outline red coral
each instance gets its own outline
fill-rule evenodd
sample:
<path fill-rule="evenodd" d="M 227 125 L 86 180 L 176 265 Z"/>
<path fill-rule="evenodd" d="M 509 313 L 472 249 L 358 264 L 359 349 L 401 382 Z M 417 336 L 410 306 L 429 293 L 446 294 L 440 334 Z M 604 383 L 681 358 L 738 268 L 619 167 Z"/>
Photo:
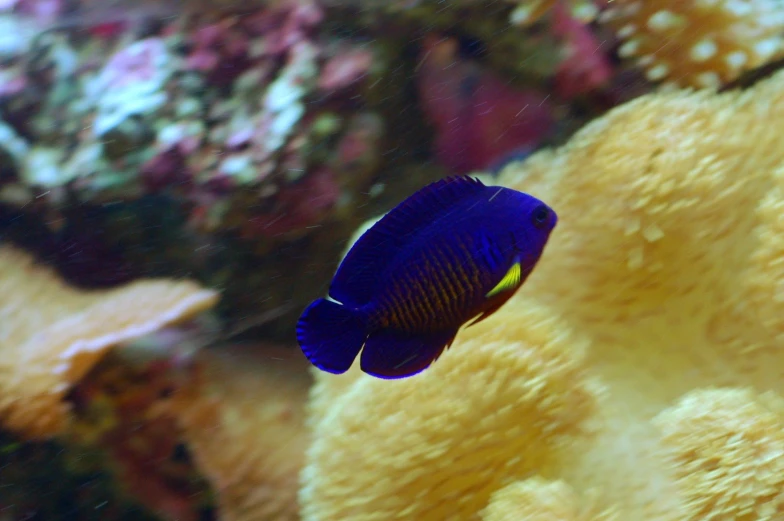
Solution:
<path fill-rule="evenodd" d="M 121 21 L 113 21 L 98 24 L 89 28 L 88 32 L 92 35 L 100 39 L 111 39 L 119 36 L 128 29 L 129 25 L 127 22 Z"/>
<path fill-rule="evenodd" d="M 243 230 L 243 235 L 249 238 L 261 236 L 269 238 L 290 233 L 302 232 L 306 227 L 316 224 L 327 215 L 338 199 L 341 193 L 336 177 L 332 171 L 322 167 L 309 174 L 303 181 L 284 188 L 277 197 L 275 211 L 267 213 L 251 218 Z"/>
<path fill-rule="evenodd" d="M 155 156 L 142 165 L 140 172 L 141 179 L 147 191 L 152 193 L 157 192 L 171 186 L 188 182 L 192 176 L 187 166 L 186 159 L 182 152 L 176 147 L 172 147 Z"/>
<path fill-rule="evenodd" d="M 378 153 L 378 143 L 383 133 L 383 120 L 377 115 L 373 113 L 362 113 L 355 116 L 351 121 L 346 132 L 342 137 L 338 145 L 335 161 L 339 164 L 351 168 L 355 165 L 375 160 Z"/>
<path fill-rule="evenodd" d="M 573 17 L 562 3 L 558 2 L 554 8 L 552 29 L 555 35 L 559 36 L 563 41 L 565 57 L 558 67 L 555 76 L 555 90 L 562 97 L 568 99 L 591 92 L 608 84 L 614 73 L 608 57 L 601 44 L 588 26 Z"/>
<path fill-rule="evenodd" d="M 192 479 L 196 472 L 191 463 L 182 453 L 181 434 L 166 402 L 172 393 L 182 387 L 167 359 L 150 362 L 142 367 L 116 362 L 105 365 L 77 386 L 71 396 L 77 415 L 76 433 L 84 435 L 83 442 L 95 443 L 107 450 L 112 457 L 110 465 L 116 472 L 125 490 L 138 501 L 165 519 L 184 521 L 195 521 L 199 518 L 198 493 Z"/>
<path fill-rule="evenodd" d="M 435 128 L 436 136 L 436 155 L 440 162 L 457 174 L 490 168 L 511 155 L 530 152 L 547 136 L 554 124 L 554 117 L 546 95 L 538 91 L 516 89 L 503 79 L 485 70 L 474 61 L 460 57 L 456 40 L 428 36 L 425 41 L 423 58 L 418 71 L 417 81 L 422 109 Z"/>
<path fill-rule="evenodd" d="M 264 37 L 264 44 L 263 53 L 267 55 L 279 55 L 283 54 L 296 44 L 302 41 L 308 40 L 311 32 L 323 19 L 324 13 L 321 7 L 311 0 L 290 0 L 274 7 L 260 12 L 246 21 L 246 25 L 250 28 L 252 35 Z"/>
<path fill-rule="evenodd" d="M 231 82 L 248 68 L 252 62 L 249 52 L 250 46 L 250 36 L 245 26 L 233 18 L 225 18 L 217 22 L 208 24 L 191 31 L 188 42 L 191 47 L 185 61 L 187 67 L 206 74 L 210 82 L 223 85 Z"/>

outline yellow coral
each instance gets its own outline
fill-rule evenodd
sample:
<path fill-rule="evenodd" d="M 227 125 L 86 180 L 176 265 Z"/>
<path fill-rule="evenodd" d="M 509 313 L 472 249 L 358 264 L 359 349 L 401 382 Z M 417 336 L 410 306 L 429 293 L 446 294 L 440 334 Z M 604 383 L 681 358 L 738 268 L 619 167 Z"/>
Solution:
<path fill-rule="evenodd" d="M 0 322 L 0 421 L 3 427 L 28 437 L 50 436 L 60 433 L 67 424 L 69 409 L 62 399 L 72 385 L 78 382 L 102 357 L 114 345 L 137 338 L 212 307 L 217 302 L 218 294 L 187 281 L 139 281 L 116 289 L 99 291 L 83 291 L 67 286 L 51 269 L 37 264 L 31 256 L 8 245 L 0 246 Z"/>
<path fill-rule="evenodd" d="M 433 367 L 416 379 L 392 381 L 361 377 L 356 367 L 344 375 L 333 377 L 319 376 L 313 395 L 317 401 L 322 394 L 332 397 L 324 415 L 314 417 L 314 441 L 307 456 L 311 463 L 303 472 L 304 485 L 301 494 L 304 520 L 432 519 L 462 518 L 483 508 L 492 492 L 508 478 L 517 478 L 534 469 L 557 463 L 552 456 L 566 437 L 583 435 L 581 424 L 593 411 L 597 398 L 595 385 L 586 377 L 578 340 L 569 336 L 560 322 L 550 318 L 548 310 L 532 304 L 522 313 L 511 317 L 500 312 L 470 330 L 477 338 L 473 341 L 464 336 L 460 347 L 446 352 Z M 520 339 L 513 343 L 504 337 Z"/>
<path fill-rule="evenodd" d="M 764 520 L 780 519 L 784 514 L 784 413 L 784 401 L 775 394 L 758 397 L 749 389 L 706 389 L 692 392 L 683 397 L 676 405 L 660 413 L 654 422 L 661 428 L 664 444 L 669 450 L 675 476 L 687 510 L 685 520 Z"/>
<path fill-rule="evenodd" d="M 489 506 L 482 512 L 482 521 L 610 521 L 616 518 L 611 510 L 601 511 L 597 509 L 577 496 L 571 487 L 562 481 L 550 482 L 538 476 L 524 481 L 515 482 L 503 488 L 492 495 Z"/>
<path fill-rule="evenodd" d="M 217 493 L 221 521 L 297 520 L 298 477 L 308 439 L 304 423 L 304 404 L 311 381 L 305 359 L 291 350 L 256 346 L 201 351 L 195 363 L 204 373 L 175 402 L 175 414 L 199 469 L 210 481 Z"/>
<path fill-rule="evenodd" d="M 620 518 L 646 521 L 700 519 L 766 519 L 783 490 L 774 476 L 778 462 L 748 461 L 752 454 L 775 455 L 777 419 L 756 400 L 750 406 L 741 401 L 704 401 L 706 421 L 686 421 L 683 404 L 667 409 L 682 396 L 711 397 L 700 389 L 723 387 L 784 392 L 781 288 L 784 281 L 780 252 L 784 251 L 781 179 L 784 160 L 784 71 L 745 91 L 717 94 L 706 91 L 659 93 L 637 99 L 590 123 L 560 149 L 541 152 L 502 171 L 499 183 L 526 191 L 552 204 L 560 220 L 537 268 L 518 294 L 494 316 L 461 332 L 452 348 L 423 374 L 398 382 L 379 381 L 353 371 L 343 376 L 319 374 L 312 394 L 314 442 L 308 453 L 301 496 L 305 521 L 407 519 L 418 521 L 477 518 L 495 489 L 534 474 L 568 483 L 579 496 L 595 490 L 600 504 L 617 506 Z M 737 414 L 738 423 L 724 422 L 725 432 L 735 429 L 726 448 L 744 461 L 724 467 L 722 486 L 712 486 L 710 469 L 687 480 L 682 477 L 710 461 L 688 447 L 711 436 L 699 430 L 721 415 Z M 571 388 L 556 385 L 568 372 Z M 756 482 L 737 478 L 756 471 Z M 755 438 L 750 432 L 770 433 L 768 438 Z M 757 414 L 746 430 L 739 424 Z M 549 438 L 555 428 L 565 436 Z"/>
<path fill-rule="evenodd" d="M 623 43 L 619 50 L 621 57 L 632 58 L 646 70 L 648 78 L 654 81 L 667 81 L 673 84 L 715 88 L 735 79 L 744 72 L 761 66 L 784 54 L 784 3 L 780 0 L 614 0 L 602 14 L 599 19 L 614 29 Z"/>
<path fill-rule="evenodd" d="M 784 165 L 781 165 L 774 173 L 772 186 L 757 209 L 757 216 L 760 220 L 760 224 L 754 231 L 753 239 L 758 245 L 751 257 L 751 262 L 745 274 L 743 290 L 746 292 L 740 304 L 742 308 L 738 311 L 754 318 L 760 322 L 762 333 L 758 342 L 752 343 L 748 339 L 745 348 L 784 345 L 784 299 L 780 296 L 784 295 Z"/>

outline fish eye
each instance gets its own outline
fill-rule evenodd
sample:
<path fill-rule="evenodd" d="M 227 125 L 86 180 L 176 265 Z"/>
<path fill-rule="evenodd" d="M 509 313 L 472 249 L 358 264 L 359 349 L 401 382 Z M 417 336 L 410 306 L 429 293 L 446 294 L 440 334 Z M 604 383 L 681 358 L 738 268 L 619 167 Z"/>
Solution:
<path fill-rule="evenodd" d="M 532 214 L 533 224 L 538 227 L 540 227 L 548 222 L 550 214 L 549 210 L 545 205 L 541 205 L 534 209 Z"/>

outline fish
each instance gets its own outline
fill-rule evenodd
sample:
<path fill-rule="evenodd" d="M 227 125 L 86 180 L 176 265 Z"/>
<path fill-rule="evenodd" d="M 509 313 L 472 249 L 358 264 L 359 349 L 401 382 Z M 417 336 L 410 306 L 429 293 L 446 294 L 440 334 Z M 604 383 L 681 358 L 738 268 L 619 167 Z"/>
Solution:
<path fill-rule="evenodd" d="M 401 379 L 420 373 L 437 360 L 444 350 L 448 349 L 464 324 L 473 325 L 493 314 L 519 289 L 535 267 L 557 222 L 556 212 L 534 196 L 505 187 L 489 186 L 471 176 L 455 176 L 442 179 L 426 186 L 404 200 L 362 234 L 350 249 L 336 270 L 326 296 L 315 300 L 302 312 L 296 327 L 297 340 L 304 355 L 316 368 L 331 374 L 342 374 L 350 368 L 361 351 L 360 368 L 365 374 L 384 379 Z"/>

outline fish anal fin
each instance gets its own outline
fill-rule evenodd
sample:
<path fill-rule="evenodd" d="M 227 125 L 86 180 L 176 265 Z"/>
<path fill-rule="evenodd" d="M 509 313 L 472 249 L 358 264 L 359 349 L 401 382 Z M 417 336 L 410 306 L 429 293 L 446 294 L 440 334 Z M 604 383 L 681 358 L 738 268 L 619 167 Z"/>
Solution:
<path fill-rule="evenodd" d="M 383 330 L 372 334 L 367 340 L 361 355 L 361 369 L 366 373 L 383 379 L 399 379 L 415 375 L 430 366 L 453 341 L 457 333 L 456 331 L 448 331 L 425 334 L 412 334 L 391 330 Z"/>
<path fill-rule="evenodd" d="M 343 260 L 334 277 L 329 292 L 330 296 L 348 305 L 360 306 L 368 303 L 374 293 L 379 274 L 395 259 L 395 254 L 399 252 L 429 224 L 455 207 L 457 203 L 488 189 L 481 181 L 467 176 L 445 178 L 426 186 L 391 210 L 360 237 Z"/>

